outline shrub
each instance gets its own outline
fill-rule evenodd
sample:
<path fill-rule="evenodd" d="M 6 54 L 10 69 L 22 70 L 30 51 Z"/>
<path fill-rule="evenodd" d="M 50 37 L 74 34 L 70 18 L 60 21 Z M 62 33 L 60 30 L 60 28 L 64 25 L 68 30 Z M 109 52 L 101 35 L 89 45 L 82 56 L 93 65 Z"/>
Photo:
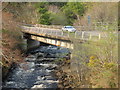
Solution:
<path fill-rule="evenodd" d="M 40 20 L 40 24 L 49 25 L 50 25 L 52 20 L 51 21 L 50 15 L 51 14 L 47 12 L 43 14 L 41 14 Z"/>
<path fill-rule="evenodd" d="M 103 34 L 104 33 L 108 36 L 96 41 L 92 41 L 92 40 L 81 43 L 78 43 L 77 40 L 74 40 L 74 44 L 73 57 L 71 63 L 76 63 L 75 64 L 74 66 L 71 64 L 73 66 L 71 66 L 72 68 L 75 67 L 76 71 L 78 75 L 78 77 L 83 84 L 86 79 L 88 83 L 86 84 L 93 88 L 113 88 L 118 87 L 118 54 L 118 43 L 117 34 L 113 33 L 116 31 L 112 30 L 108 30 L 106 33 L 104 30 Z M 113 26 L 111 26 L 115 28 L 117 27 Z M 109 26 L 108 26 L 109 28 L 111 27 Z"/>

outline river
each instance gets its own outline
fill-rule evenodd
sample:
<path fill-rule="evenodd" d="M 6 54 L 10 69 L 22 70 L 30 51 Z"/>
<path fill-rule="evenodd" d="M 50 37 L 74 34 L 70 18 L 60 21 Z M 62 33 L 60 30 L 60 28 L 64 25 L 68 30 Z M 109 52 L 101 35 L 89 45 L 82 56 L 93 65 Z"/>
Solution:
<path fill-rule="evenodd" d="M 23 60 L 25 61 L 17 65 L 17 67 L 13 70 L 12 70 L 7 78 L 3 84 L 3 89 L 9 88 L 10 89 L 20 89 L 22 90 L 26 89 L 43 88 L 43 89 L 50 88 L 57 88 L 58 82 L 59 82 L 56 77 L 55 78 L 54 72 L 58 66 L 57 61 L 59 61 L 59 59 L 63 59 L 64 58 L 69 59 L 70 57 L 70 51 L 66 48 L 59 47 L 50 45 L 46 46 L 40 46 L 40 47 L 29 52 L 27 57 Z"/>

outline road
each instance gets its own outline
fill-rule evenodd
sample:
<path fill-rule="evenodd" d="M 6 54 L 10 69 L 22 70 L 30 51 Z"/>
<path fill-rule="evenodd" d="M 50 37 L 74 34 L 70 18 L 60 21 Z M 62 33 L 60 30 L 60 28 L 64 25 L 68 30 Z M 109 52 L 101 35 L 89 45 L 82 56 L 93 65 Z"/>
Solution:
<path fill-rule="evenodd" d="M 78 31 L 78 29 L 75 33 L 65 32 L 64 32 L 60 29 L 52 29 L 48 28 L 34 27 L 27 27 L 25 26 L 21 28 L 23 28 L 23 29 L 28 31 L 33 32 L 37 34 L 38 33 L 44 33 L 50 35 L 58 36 L 65 37 L 73 38 L 82 39 L 90 39 L 94 37 L 97 37 L 99 40 L 101 37 L 105 37 L 105 34 L 104 36 L 102 31 Z"/>

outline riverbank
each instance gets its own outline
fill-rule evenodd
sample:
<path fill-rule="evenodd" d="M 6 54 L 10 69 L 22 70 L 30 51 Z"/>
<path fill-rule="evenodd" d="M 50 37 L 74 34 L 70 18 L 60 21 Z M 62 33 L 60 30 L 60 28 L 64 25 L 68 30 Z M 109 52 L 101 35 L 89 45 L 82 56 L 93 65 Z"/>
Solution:
<path fill-rule="evenodd" d="M 16 64 L 22 62 L 24 57 L 23 53 L 24 53 L 23 49 L 21 48 L 23 47 L 22 42 L 23 39 L 21 38 L 22 34 L 20 31 L 20 28 L 18 27 L 20 24 L 20 22 L 17 22 L 16 19 L 13 18 L 14 15 L 11 13 L 3 10 L 2 13 L 2 28 L 1 32 L 2 34 L 1 51 L 2 49 L 1 53 L 1 57 L 2 55 L 0 63 L 2 67 L 2 80 L 5 80 L 6 78 L 6 77 L 11 69 L 14 65 L 16 62 Z"/>
<path fill-rule="evenodd" d="M 78 79 L 75 75 L 74 77 L 70 69 L 70 60 L 63 60 L 61 61 L 57 61 L 59 62 L 58 65 L 56 72 L 55 70 L 56 77 L 57 77 L 59 81 L 58 86 L 58 88 L 68 88 L 66 89 L 75 88 L 82 88 L 80 86 L 80 82 L 78 82 Z"/>
<path fill-rule="evenodd" d="M 58 88 L 62 89 L 65 88 L 69 89 L 73 88 L 71 89 L 78 88 L 78 89 L 81 88 L 90 88 L 89 84 L 88 86 L 89 81 L 84 79 L 84 80 L 81 81 L 80 78 L 81 78 L 77 73 L 72 71 L 72 70 L 70 69 L 74 67 L 71 67 L 71 60 L 69 59 L 67 60 L 57 61 L 59 62 L 58 65 L 56 72 L 55 70 L 56 77 L 57 77 L 59 81 L 58 86 Z"/>

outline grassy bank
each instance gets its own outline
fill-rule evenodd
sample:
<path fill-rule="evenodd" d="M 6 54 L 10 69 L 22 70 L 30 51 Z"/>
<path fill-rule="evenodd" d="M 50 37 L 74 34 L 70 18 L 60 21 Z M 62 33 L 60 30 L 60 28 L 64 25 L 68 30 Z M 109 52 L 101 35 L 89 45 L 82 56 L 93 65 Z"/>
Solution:
<path fill-rule="evenodd" d="M 118 43 L 117 34 L 115 34 L 112 32 L 106 32 L 108 36 L 103 39 L 96 41 L 88 41 L 83 43 L 79 43 L 76 41 L 74 41 L 74 50 L 72 50 L 72 56 L 71 60 L 63 60 L 59 62 L 61 62 L 57 72 L 56 73 L 60 81 L 59 86 L 61 88 L 118 88 Z"/>
<path fill-rule="evenodd" d="M 80 44 L 75 41 L 74 43 L 76 43 L 75 48 L 73 51 L 73 57 L 71 63 L 74 63 L 74 65 L 71 65 L 71 68 L 75 67 L 75 70 L 72 71 L 75 71 L 78 75 L 79 81 L 86 85 L 89 85 L 86 87 L 99 88 L 117 88 L 118 86 L 118 43 L 117 34 L 114 34 L 114 32 L 107 32 L 107 37 L 103 37 L 105 38 L 94 42 L 90 41 L 83 43 Z M 87 81 L 87 83 L 84 83 L 84 81 Z"/>

